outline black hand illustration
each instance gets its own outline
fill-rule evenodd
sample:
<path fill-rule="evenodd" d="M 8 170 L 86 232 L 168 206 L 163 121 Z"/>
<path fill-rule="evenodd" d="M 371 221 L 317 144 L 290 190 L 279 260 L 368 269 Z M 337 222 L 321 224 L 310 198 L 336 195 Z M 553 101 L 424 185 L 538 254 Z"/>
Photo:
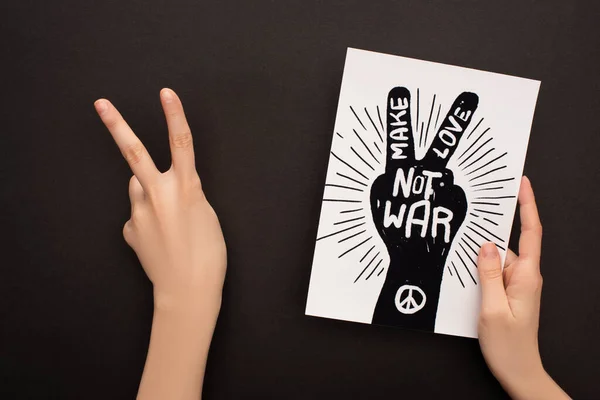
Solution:
<path fill-rule="evenodd" d="M 405 87 L 396 87 L 389 92 L 387 107 L 387 155 L 385 172 L 373 182 L 370 195 L 371 210 L 375 225 L 388 250 L 390 265 L 374 312 L 373 323 L 433 331 L 434 327 L 444 265 L 454 237 L 465 218 L 467 207 L 466 196 L 462 189 L 454 184 L 453 174 L 446 166 L 456 148 L 478 105 L 478 97 L 475 93 L 464 92 L 458 96 L 440 127 L 426 155 L 420 160 L 415 159 L 410 109 L 410 92 Z"/>

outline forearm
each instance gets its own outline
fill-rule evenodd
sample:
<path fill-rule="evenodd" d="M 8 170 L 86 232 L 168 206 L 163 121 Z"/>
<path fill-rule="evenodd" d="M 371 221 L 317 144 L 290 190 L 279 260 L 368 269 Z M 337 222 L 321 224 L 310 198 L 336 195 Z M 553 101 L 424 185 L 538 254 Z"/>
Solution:
<path fill-rule="evenodd" d="M 171 399 L 175 400 L 200 399 L 207 357 L 220 305 L 216 301 L 211 304 L 204 302 L 198 306 L 184 301 L 179 305 L 156 305 L 153 318 L 152 329 L 148 353 L 145 366 L 138 393 L 138 399 L 144 400 L 153 399 Z"/>
<path fill-rule="evenodd" d="M 570 398 L 546 372 L 540 365 L 539 371 L 532 371 L 532 375 L 519 377 L 511 380 L 501 381 L 502 385 L 510 396 L 516 400 L 561 400 Z"/>

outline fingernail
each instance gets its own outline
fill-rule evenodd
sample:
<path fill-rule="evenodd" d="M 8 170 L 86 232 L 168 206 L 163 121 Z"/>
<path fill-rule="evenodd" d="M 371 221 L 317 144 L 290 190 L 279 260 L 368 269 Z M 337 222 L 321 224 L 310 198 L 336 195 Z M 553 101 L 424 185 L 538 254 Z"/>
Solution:
<path fill-rule="evenodd" d="M 481 253 L 483 257 L 483 258 L 487 258 L 489 259 L 494 258 L 498 255 L 497 249 L 494 243 L 489 242 L 484 244 L 483 244 L 481 248 Z"/>
<path fill-rule="evenodd" d="M 161 93 L 161 95 L 165 103 L 171 103 L 173 100 L 173 95 L 170 89 L 163 89 Z"/>
<path fill-rule="evenodd" d="M 97 112 L 99 113 L 97 114 L 102 114 L 107 111 L 108 107 L 107 102 L 104 100 L 99 100 L 94 103 Z"/>

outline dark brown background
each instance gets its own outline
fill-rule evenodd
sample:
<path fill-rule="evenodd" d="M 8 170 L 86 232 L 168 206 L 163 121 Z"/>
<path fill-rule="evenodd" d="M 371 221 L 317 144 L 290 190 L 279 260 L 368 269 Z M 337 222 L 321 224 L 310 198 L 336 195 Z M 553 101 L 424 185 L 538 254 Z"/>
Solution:
<path fill-rule="evenodd" d="M 220 216 L 229 250 L 229 266 L 222 310 L 210 355 L 204 393 L 207 399 L 266 398 L 282 399 L 377 398 L 502 398 L 506 396 L 489 373 L 474 340 L 305 317 L 304 312 L 311 260 L 346 47 L 355 47 L 527 77 L 542 80 L 526 167 L 536 189 L 545 228 L 543 272 L 545 278 L 540 340 L 545 367 L 575 398 L 600 398 L 600 347 L 599 280 L 600 192 L 596 187 L 599 176 L 599 120 L 600 2 L 592 1 L 272 1 L 139 0 L 135 1 L 7 1 L 1 2 L 1 177 L 0 196 L 2 239 L 0 291 L 0 398 L 129 399 L 135 396 L 145 357 L 152 314 L 151 286 L 120 233 L 128 214 L 127 182 L 131 173 L 92 109 L 94 99 L 107 96 L 120 108 L 162 169 L 169 168 L 168 142 L 158 97 L 159 88 L 169 86 L 181 93 L 195 137 L 198 168 L 208 196 Z"/>

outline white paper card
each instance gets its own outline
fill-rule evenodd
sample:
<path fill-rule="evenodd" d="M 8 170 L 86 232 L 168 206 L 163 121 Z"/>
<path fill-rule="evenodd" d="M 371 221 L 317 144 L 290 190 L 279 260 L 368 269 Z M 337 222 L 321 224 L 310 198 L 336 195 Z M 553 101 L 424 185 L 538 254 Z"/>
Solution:
<path fill-rule="evenodd" d="M 355 49 L 348 49 L 340 94 L 312 268 L 306 311 L 308 315 L 351 321 L 395 326 L 476 338 L 480 302 L 480 290 L 476 267 L 477 254 L 482 243 L 494 241 L 505 258 L 540 81 Z"/>

